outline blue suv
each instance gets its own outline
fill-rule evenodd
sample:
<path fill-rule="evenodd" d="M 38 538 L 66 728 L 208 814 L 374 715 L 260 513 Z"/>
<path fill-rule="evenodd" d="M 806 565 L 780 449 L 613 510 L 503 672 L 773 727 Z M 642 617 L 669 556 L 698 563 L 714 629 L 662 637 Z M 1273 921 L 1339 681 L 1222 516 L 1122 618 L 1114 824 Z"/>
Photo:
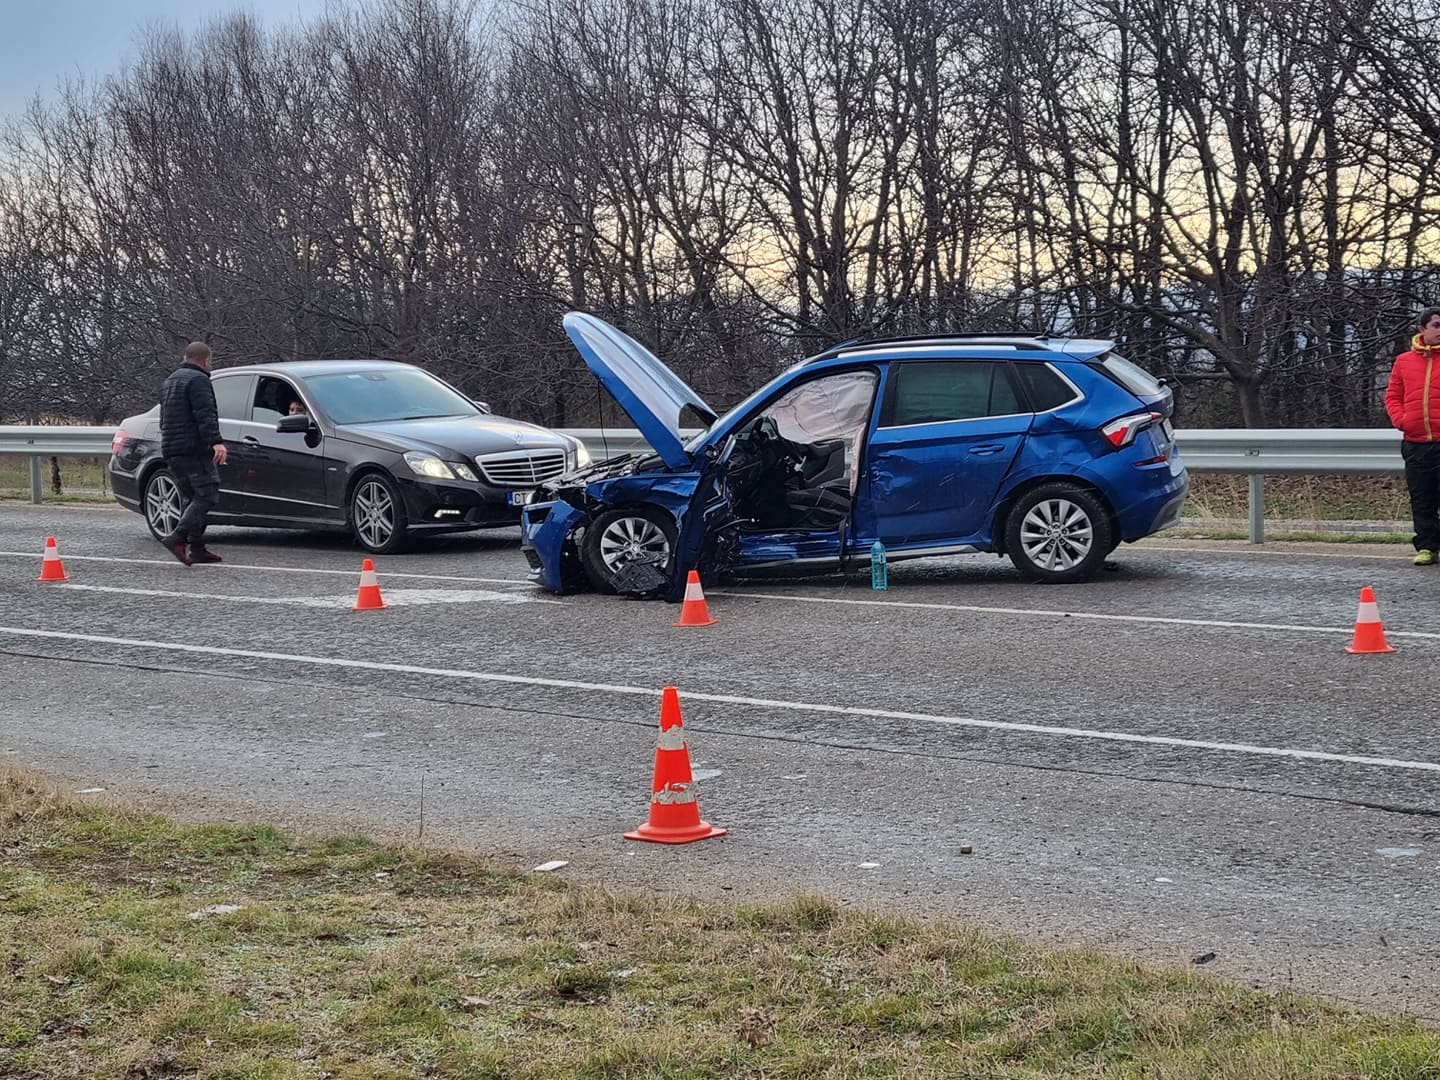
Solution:
<path fill-rule="evenodd" d="M 1026 335 L 956 335 L 845 343 L 798 363 L 720 417 L 644 346 L 593 315 L 570 313 L 564 327 L 588 365 L 633 420 L 655 454 L 626 455 L 563 475 L 545 485 L 522 514 L 522 548 L 539 583 L 559 594 L 580 589 L 680 600 L 691 568 L 710 581 L 721 575 L 863 568 L 877 539 L 891 560 L 969 552 L 1007 555 L 1025 578 L 1058 584 L 1092 579 L 1113 549 L 1177 523 L 1189 480 L 1173 440 L 1171 390 L 1101 341 Z"/>

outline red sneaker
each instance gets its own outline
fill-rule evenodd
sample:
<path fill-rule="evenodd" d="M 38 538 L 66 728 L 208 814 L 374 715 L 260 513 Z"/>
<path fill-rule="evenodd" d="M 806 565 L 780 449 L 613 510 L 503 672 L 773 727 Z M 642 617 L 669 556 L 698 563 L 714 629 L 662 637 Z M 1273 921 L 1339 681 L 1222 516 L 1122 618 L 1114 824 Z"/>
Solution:
<path fill-rule="evenodd" d="M 162 540 L 162 545 L 171 553 L 173 557 L 186 566 L 192 565 L 192 561 L 186 550 L 186 543 L 177 536 L 172 535 Z"/>
<path fill-rule="evenodd" d="M 197 547 L 191 546 L 189 553 L 189 558 L 192 563 L 219 563 L 223 561 L 220 555 L 202 546 Z"/>

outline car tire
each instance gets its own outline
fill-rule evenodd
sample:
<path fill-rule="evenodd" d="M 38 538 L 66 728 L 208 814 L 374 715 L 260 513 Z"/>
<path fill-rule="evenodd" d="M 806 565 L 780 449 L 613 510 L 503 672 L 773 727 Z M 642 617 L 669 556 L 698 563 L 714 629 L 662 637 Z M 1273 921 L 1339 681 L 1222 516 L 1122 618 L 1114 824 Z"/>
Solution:
<path fill-rule="evenodd" d="M 1016 501 L 1007 519 L 1005 539 L 1007 553 L 1018 571 L 1029 580 L 1058 584 L 1088 581 L 1098 574 L 1114 545 L 1114 531 L 1109 515 L 1094 493 L 1076 485 L 1064 483 L 1049 483 L 1027 492 Z"/>
<path fill-rule="evenodd" d="M 393 554 L 404 550 L 408 544 L 408 520 L 403 500 L 394 481 L 383 473 L 371 472 L 362 476 L 351 491 L 348 508 L 348 519 L 351 531 L 359 547 L 373 554 Z"/>
<path fill-rule="evenodd" d="M 604 593 L 616 593 L 615 577 L 630 563 L 641 557 L 650 559 L 668 582 L 672 574 L 676 543 L 676 528 L 669 516 L 661 511 L 645 508 L 612 510 L 599 516 L 588 527 L 580 544 L 581 563 L 593 588 Z M 664 588 L 659 586 L 653 593 L 658 595 Z"/>
<path fill-rule="evenodd" d="M 157 540 L 163 541 L 175 533 L 186 505 L 181 495 L 173 473 L 166 466 L 155 469 L 145 480 L 142 498 L 143 512 L 150 531 Z"/>

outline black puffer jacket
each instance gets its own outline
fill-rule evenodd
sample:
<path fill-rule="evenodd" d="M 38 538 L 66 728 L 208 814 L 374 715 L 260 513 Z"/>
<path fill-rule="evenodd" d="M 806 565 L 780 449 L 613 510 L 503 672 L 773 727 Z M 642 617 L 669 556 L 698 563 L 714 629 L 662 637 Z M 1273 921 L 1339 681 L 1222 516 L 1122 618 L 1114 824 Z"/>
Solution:
<path fill-rule="evenodd" d="M 163 380 L 160 395 L 161 455 L 166 458 L 189 456 L 210 456 L 213 446 L 221 441 L 216 400 L 208 372 L 186 362 Z"/>

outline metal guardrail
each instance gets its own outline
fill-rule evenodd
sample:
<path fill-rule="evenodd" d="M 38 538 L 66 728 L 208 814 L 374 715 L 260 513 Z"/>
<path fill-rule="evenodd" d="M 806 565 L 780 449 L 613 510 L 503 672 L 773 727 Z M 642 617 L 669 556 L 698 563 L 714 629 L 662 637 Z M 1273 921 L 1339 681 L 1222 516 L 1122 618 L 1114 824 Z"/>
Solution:
<path fill-rule="evenodd" d="M 58 456 L 92 456 L 109 455 L 115 428 L 86 426 L 0 426 L 0 454 L 30 456 L 31 503 L 39 504 L 42 500 L 42 463 L 44 458 Z"/>
<path fill-rule="evenodd" d="M 1251 543 L 1264 543 L 1264 479 L 1266 474 L 1367 474 L 1403 471 L 1400 433 L 1392 429 L 1180 429 L 1174 435 L 1188 469 L 1195 472 L 1245 473 L 1249 478 L 1248 513 L 1248 536 Z"/>
<path fill-rule="evenodd" d="M 1371 474 L 1403 471 L 1399 432 L 1388 429 L 1180 429 L 1175 438 L 1190 471 L 1240 473 L 1249 475 L 1249 538 L 1252 543 L 1264 542 L 1264 477 L 1268 474 Z M 0 454 L 30 456 L 31 502 L 42 501 L 42 459 L 50 456 L 108 456 L 114 427 L 65 426 L 0 426 Z M 648 447 L 636 429 L 557 429 L 582 440 L 594 456 L 611 457 Z"/>

